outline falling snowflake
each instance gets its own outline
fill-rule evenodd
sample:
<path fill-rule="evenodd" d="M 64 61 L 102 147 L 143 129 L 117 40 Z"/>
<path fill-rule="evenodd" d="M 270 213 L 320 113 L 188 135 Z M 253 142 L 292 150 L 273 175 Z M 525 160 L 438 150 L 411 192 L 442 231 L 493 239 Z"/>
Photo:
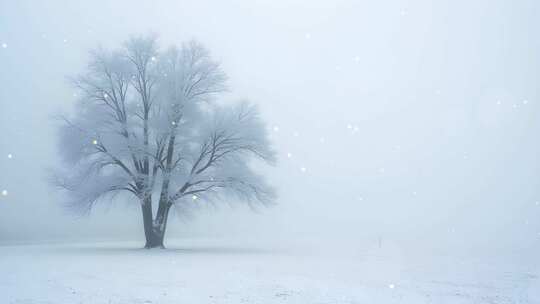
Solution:
<path fill-rule="evenodd" d="M 390 284 L 387 286 L 391 289 L 394 289 L 395 287 L 395 285 L 394 284 Z"/>
<path fill-rule="evenodd" d="M 151 59 L 151 61 L 155 62 L 157 60 L 155 56 L 152 56 Z"/>
<path fill-rule="evenodd" d="M 3 196 L 7 196 L 8 195 L 8 191 L 7 190 L 3 190 L 2 193 Z"/>
<path fill-rule="evenodd" d="M 8 159 L 12 159 L 13 155 L 11 154 L 9 154 L 7 155 Z"/>
<path fill-rule="evenodd" d="M 287 157 L 290 158 L 292 157 L 292 153 L 288 152 L 290 153 L 287 153 Z"/>
<path fill-rule="evenodd" d="M 2 43 L 2 48 L 4 48 L 4 49 L 8 47 L 7 43 Z"/>
<path fill-rule="evenodd" d="M 302 171 L 303 173 L 307 171 L 308 170 L 304 167 L 301 167 L 300 169 L 301 173 Z"/>
<path fill-rule="evenodd" d="M 528 100 L 523 100 L 523 104 L 525 105 L 528 104 Z"/>
<path fill-rule="evenodd" d="M 97 145 L 98 143 L 98 142 L 95 138 L 92 142 L 93 145 Z"/>
<path fill-rule="evenodd" d="M 192 200 L 197 200 L 198 198 L 198 196 L 197 195 L 193 195 L 192 198 Z"/>
<path fill-rule="evenodd" d="M 279 127 L 278 126 L 274 126 L 273 129 L 273 131 L 278 132 L 279 131 Z"/>
<path fill-rule="evenodd" d="M 350 124 L 348 124 L 347 127 L 347 129 L 351 129 L 354 127 Z"/>

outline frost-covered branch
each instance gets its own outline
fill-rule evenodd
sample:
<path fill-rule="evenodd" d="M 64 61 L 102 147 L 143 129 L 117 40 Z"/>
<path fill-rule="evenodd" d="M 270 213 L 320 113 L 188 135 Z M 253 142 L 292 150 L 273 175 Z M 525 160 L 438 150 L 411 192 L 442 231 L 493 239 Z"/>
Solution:
<path fill-rule="evenodd" d="M 273 198 L 273 191 L 256 175 L 251 170 L 248 163 L 250 158 L 258 158 L 270 163 L 275 161 L 274 151 L 269 148 L 265 131 L 255 108 L 247 103 L 243 103 L 235 108 L 219 108 L 212 114 L 211 123 L 198 138 L 200 143 L 193 156 L 188 175 L 184 183 L 170 198 L 172 204 L 184 197 L 195 194 L 199 196 L 210 194 L 217 195 L 225 193 L 233 193 L 249 201 L 254 200 L 267 203 Z"/>

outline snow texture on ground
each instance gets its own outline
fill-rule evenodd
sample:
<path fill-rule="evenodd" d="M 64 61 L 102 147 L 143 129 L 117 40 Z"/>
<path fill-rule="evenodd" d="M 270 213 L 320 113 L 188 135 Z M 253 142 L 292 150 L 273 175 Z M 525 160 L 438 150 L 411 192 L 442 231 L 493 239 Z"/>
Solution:
<path fill-rule="evenodd" d="M 291 250 L 269 250 L 259 247 L 212 241 L 183 240 L 165 250 L 140 250 L 137 243 L 104 243 L 57 245 L 34 245 L 0 246 L 0 303 L 27 304 L 54 304 L 97 303 L 115 304 L 182 303 L 386 303 L 454 303 L 540 303 L 539 268 L 518 260 L 492 260 L 454 257 L 449 256 L 409 257 L 380 249 L 356 250 L 319 254 L 315 251 L 303 253 Z"/>

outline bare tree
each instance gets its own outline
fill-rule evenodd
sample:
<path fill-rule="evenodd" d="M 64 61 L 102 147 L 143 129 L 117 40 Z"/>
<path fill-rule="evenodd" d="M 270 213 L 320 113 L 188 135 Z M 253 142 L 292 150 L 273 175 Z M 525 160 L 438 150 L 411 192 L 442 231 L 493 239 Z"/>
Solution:
<path fill-rule="evenodd" d="M 68 194 L 68 206 L 79 212 L 88 213 L 98 201 L 113 201 L 120 193 L 136 197 L 141 208 L 147 248 L 163 247 L 167 221 L 171 207 L 183 209 L 209 201 L 219 201 L 231 196 L 251 204 L 270 204 L 275 197 L 274 190 L 250 168 L 251 159 L 259 159 L 272 164 L 275 158 L 267 137 L 266 130 L 255 106 L 245 102 L 230 106 L 218 106 L 215 101 L 225 89 L 226 77 L 219 64 L 212 60 L 204 47 L 193 41 L 160 53 L 155 37 L 137 37 L 127 41 L 122 49 L 111 51 L 100 49 L 91 52 L 91 58 L 86 72 L 73 79 L 73 84 L 81 93 L 73 115 L 64 118 L 60 131 L 60 149 L 64 165 L 56 171 L 54 182 Z"/>

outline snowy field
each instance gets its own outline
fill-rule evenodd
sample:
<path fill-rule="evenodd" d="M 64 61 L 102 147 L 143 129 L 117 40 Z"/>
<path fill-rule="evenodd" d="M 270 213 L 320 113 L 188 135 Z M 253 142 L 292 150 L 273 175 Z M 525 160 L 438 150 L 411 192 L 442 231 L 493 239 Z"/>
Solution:
<path fill-rule="evenodd" d="M 299 250 L 270 250 L 260 246 L 241 246 L 237 243 L 211 240 L 184 240 L 169 245 L 167 250 L 139 250 L 136 243 L 105 243 L 57 245 L 0 245 L 0 303 L 27 304 L 123 303 L 128 304 L 160 303 L 343 303 L 540 303 L 539 265 L 523 261 L 518 257 L 498 260 L 463 258 L 438 255 L 427 258 L 404 254 L 392 249 L 341 250 L 321 252 L 314 249 L 302 254 Z"/>

